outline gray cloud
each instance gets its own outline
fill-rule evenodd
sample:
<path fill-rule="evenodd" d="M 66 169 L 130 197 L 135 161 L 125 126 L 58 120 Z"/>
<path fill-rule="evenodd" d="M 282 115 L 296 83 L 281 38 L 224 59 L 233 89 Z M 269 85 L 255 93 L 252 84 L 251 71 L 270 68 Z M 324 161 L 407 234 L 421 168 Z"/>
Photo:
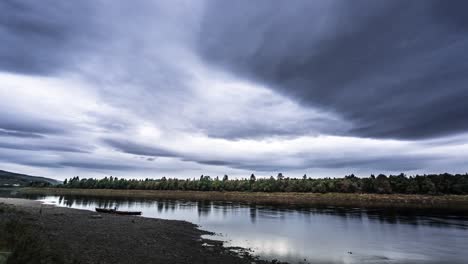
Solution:
<path fill-rule="evenodd" d="M 332 118 L 323 117 L 307 118 L 304 120 L 284 119 L 272 122 L 268 120 L 251 120 L 251 117 L 240 117 L 244 120 L 234 121 L 225 120 L 221 122 L 210 122 L 210 120 L 204 119 L 200 120 L 198 124 L 202 131 L 209 137 L 222 138 L 234 140 L 243 139 L 260 139 L 274 136 L 281 137 L 296 137 L 306 135 L 310 135 L 314 136 L 320 133 L 339 135 L 344 135 L 346 131 L 346 127 L 341 120 L 337 120 Z"/>
<path fill-rule="evenodd" d="M 87 39 L 97 24 L 92 23 L 96 18 L 91 2 L 87 0 L 73 3 L 53 0 L 40 1 L 28 0 L 6 0 L 0 2 L 0 40 L 2 44 L 0 48 L 0 69 L 11 72 L 16 72 L 28 74 L 50 74 L 64 70 L 64 68 L 72 65 L 70 61 L 83 56 L 82 52 L 89 43 Z"/>
<path fill-rule="evenodd" d="M 283 155 L 279 153 L 273 156 L 251 157 L 244 157 L 240 152 L 228 160 L 222 159 L 211 159 L 217 155 L 211 155 L 209 150 L 195 153 L 189 151 L 185 152 L 169 150 L 163 147 L 149 146 L 138 143 L 125 140 L 121 141 L 112 139 L 106 139 L 105 142 L 111 146 L 123 152 L 132 154 L 159 157 L 169 157 L 188 162 L 194 162 L 203 165 L 207 165 L 218 166 L 250 171 L 261 171 L 265 172 L 291 170 L 306 170 L 315 168 L 332 169 L 352 169 L 356 168 L 371 171 L 377 170 L 388 171 L 412 171 L 427 168 L 432 162 L 446 159 L 443 155 L 435 154 L 384 153 L 364 153 L 355 155 L 349 154 L 339 156 L 337 155 L 330 155 L 324 149 L 324 155 L 320 156 L 310 154 L 307 152 L 300 152 L 295 154 Z M 281 158 L 294 158 L 295 162 L 282 162 Z"/>
<path fill-rule="evenodd" d="M 35 144 L 25 143 L 27 144 L 21 143 L 14 143 L 0 142 L 0 148 L 9 149 L 23 150 L 38 151 L 53 151 L 66 152 L 70 152 L 89 153 L 89 151 L 85 150 L 75 147 L 67 146 L 63 144 L 65 142 L 60 142 L 52 144 L 51 143 L 47 144 Z"/>
<path fill-rule="evenodd" d="M 197 33 L 197 4 L 187 4 L 182 10 L 173 3 L 163 1 L 159 2 L 143 1 L 138 3 L 82 1 L 78 3 L 64 3 L 54 4 L 56 0 L 49 0 L 39 3 L 35 1 L 24 0 L 19 2 L 7 1 L 1 4 L 5 15 L 0 24 L 5 30 L 0 32 L 0 40 L 12 44 L 0 49 L 0 57 L 4 57 L 0 70 L 20 73 L 54 75 L 65 72 L 72 72 L 78 74 L 97 87 L 96 89 L 105 101 L 117 107 L 128 109 L 146 119 L 165 127 L 201 131 L 211 137 L 235 139 L 250 138 L 261 138 L 273 136 L 297 136 L 307 134 L 329 133 L 342 134 L 344 129 L 328 118 L 308 117 L 298 120 L 282 118 L 279 122 L 269 121 L 268 112 L 255 118 L 255 110 L 233 109 L 228 113 L 229 119 L 219 117 L 215 120 L 192 114 L 180 115 L 178 110 L 192 104 L 214 103 L 198 97 L 191 86 L 196 74 L 192 70 L 200 67 L 188 53 L 193 48 Z M 93 113 L 99 120 L 101 128 L 113 131 L 125 128 L 126 124 L 99 117 L 100 113 Z M 20 123 L 15 114 L 11 114 L 15 120 L 8 125 L 25 126 L 19 129 L 30 130 L 45 125 L 50 126 L 49 122 Z M 263 101 L 249 107 L 264 108 Z M 206 87 L 207 93 L 211 87 Z"/>
<path fill-rule="evenodd" d="M 201 164 L 219 166 L 225 166 L 235 168 L 240 167 L 240 164 L 235 162 L 226 161 L 222 160 L 193 160 L 188 158 L 184 158 L 184 161 L 192 161 Z"/>
<path fill-rule="evenodd" d="M 418 156 L 403 154 L 398 155 L 391 155 L 376 157 L 347 157 L 343 159 L 337 159 L 335 158 L 312 160 L 308 164 L 307 168 L 320 168 L 335 169 L 340 168 L 344 169 L 349 168 L 357 168 L 370 170 L 397 171 L 410 171 L 423 169 L 427 167 L 430 162 L 441 159 L 441 157 L 430 155 L 418 155 Z"/>
<path fill-rule="evenodd" d="M 274 160 L 258 161 L 246 161 L 242 163 L 228 162 L 224 163 L 215 161 L 196 161 L 201 164 L 220 165 L 227 166 L 233 168 L 250 171 L 277 172 L 292 170 L 306 171 L 312 169 L 330 169 L 334 170 L 339 169 L 343 169 L 351 171 L 356 169 L 368 171 L 390 171 L 399 172 L 420 170 L 426 168 L 431 161 L 440 160 L 441 157 L 426 155 L 415 156 L 402 154 L 403 155 L 392 155 L 372 157 L 366 156 L 348 156 L 339 158 L 335 157 L 320 158 L 304 159 L 300 164 L 275 164 Z"/>
<path fill-rule="evenodd" d="M 15 162 L 19 164 L 24 165 L 35 167 L 46 168 L 51 169 L 55 169 L 64 168 L 64 166 L 60 164 L 51 162 L 32 161 L 28 160 L 15 160 Z"/>
<path fill-rule="evenodd" d="M 16 137 L 33 138 L 43 138 L 43 136 L 39 134 L 28 132 L 17 131 L 11 130 L 0 129 L 0 136 Z"/>
<path fill-rule="evenodd" d="M 111 163 L 95 162 L 73 161 L 65 161 L 67 162 L 63 162 L 59 163 L 60 166 L 69 167 L 88 169 L 103 170 L 111 171 L 114 170 L 133 170 L 137 169 L 137 167 L 130 165 Z"/>
<path fill-rule="evenodd" d="M 0 116 L 0 129 L 6 133 L 21 135 L 21 134 L 25 135 L 29 134 L 30 135 L 36 134 L 36 135 L 59 134 L 65 133 L 66 129 L 63 123 L 61 123 L 49 120 L 40 116 L 26 116 L 20 113 L 12 111 L 12 109 L 6 109 L 0 105 L 0 108 L 5 114 Z"/>
<path fill-rule="evenodd" d="M 148 146 L 135 143 L 128 140 L 105 139 L 104 138 L 103 142 L 116 149 L 123 152 L 131 154 L 140 155 L 159 157 L 179 157 L 176 153 L 165 149 L 152 146 Z"/>
<path fill-rule="evenodd" d="M 6 79 L 0 85 L 4 103 L 0 105 L 0 160 L 2 164 L 26 166 L 63 173 L 86 171 L 139 173 L 149 170 L 162 174 L 168 171 L 173 176 L 188 172 L 198 174 L 287 171 L 305 171 L 315 169 L 335 171 L 424 171 L 436 168 L 463 168 L 465 136 L 446 137 L 446 135 L 466 132 L 468 127 L 468 76 L 468 36 L 465 1 L 427 0 L 424 4 L 405 1 L 366 0 L 268 1 L 209 1 L 205 3 L 185 1 L 111 1 L 5 0 L 0 3 L 0 77 Z M 374 150 L 381 147 L 361 137 L 401 139 L 394 141 L 379 140 L 386 152 Z M 449 154 L 460 151 L 459 160 Z"/>
<path fill-rule="evenodd" d="M 207 61 L 253 80 L 266 83 L 275 90 L 293 98 L 304 105 L 318 107 L 336 112 L 355 125 L 351 135 L 371 137 L 406 138 L 425 138 L 463 132 L 468 128 L 468 90 L 467 86 L 468 56 L 465 51 L 468 47 L 468 19 L 462 11 L 468 8 L 466 1 L 449 1 L 437 0 L 424 2 L 359 0 L 351 1 L 257 1 L 209 1 L 199 37 L 198 50 Z"/>

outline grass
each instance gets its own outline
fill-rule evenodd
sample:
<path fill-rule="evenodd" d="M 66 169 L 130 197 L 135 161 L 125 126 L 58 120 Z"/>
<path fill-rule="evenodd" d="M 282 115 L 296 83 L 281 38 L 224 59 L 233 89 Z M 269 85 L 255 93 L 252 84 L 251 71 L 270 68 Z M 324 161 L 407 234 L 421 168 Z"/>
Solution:
<path fill-rule="evenodd" d="M 21 211 L 16 210 L 14 207 L 0 203 L 0 264 L 10 264 L 43 263 L 54 264 L 63 262 L 57 261 L 51 257 L 50 250 L 46 248 L 47 241 L 39 237 L 42 231 L 40 226 L 31 221 L 33 218 Z"/>
<path fill-rule="evenodd" d="M 11 253 L 12 252 L 5 251 L 1 252 L 3 251 L 0 251 L 0 264 L 6 264 L 9 256 Z"/>
<path fill-rule="evenodd" d="M 114 197 L 127 197 L 157 199 L 209 200 L 272 204 L 295 205 L 319 205 L 342 206 L 371 207 L 419 208 L 436 209 L 454 209 L 468 211 L 468 195 L 442 195 L 438 196 L 424 195 L 388 194 L 369 194 L 347 193 L 306 193 L 280 192 L 276 193 L 254 192 L 221 192 L 179 191 L 141 190 L 87 189 L 44 188 L 24 188 L 19 191 L 26 194 L 57 195 L 74 195 L 91 196 Z"/>
<path fill-rule="evenodd" d="M 0 218 L 1 216 L 0 223 L 0 264 L 6 264 L 9 256 L 12 254 L 10 246 L 9 248 L 9 243 L 7 242 L 9 233 L 7 229 L 10 220 L 8 216 L 8 214 L 12 212 L 12 209 L 6 205 L 0 204 Z"/>

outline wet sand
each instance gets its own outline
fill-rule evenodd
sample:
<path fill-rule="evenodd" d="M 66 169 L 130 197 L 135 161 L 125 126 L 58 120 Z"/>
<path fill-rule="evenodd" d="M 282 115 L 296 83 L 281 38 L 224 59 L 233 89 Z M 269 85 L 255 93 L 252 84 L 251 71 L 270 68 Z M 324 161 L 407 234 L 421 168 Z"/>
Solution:
<path fill-rule="evenodd" d="M 255 259 L 244 251 L 239 254 L 223 247 L 222 243 L 204 239 L 200 236 L 209 233 L 198 229 L 193 223 L 181 221 L 154 219 L 132 216 L 123 216 L 104 214 L 99 214 L 94 212 L 44 205 L 39 202 L 22 199 L 0 198 L 0 226 L 3 240 L 8 240 L 13 253 L 10 257 L 11 263 L 94 263 L 98 264 L 115 263 L 224 263 L 266 263 Z"/>

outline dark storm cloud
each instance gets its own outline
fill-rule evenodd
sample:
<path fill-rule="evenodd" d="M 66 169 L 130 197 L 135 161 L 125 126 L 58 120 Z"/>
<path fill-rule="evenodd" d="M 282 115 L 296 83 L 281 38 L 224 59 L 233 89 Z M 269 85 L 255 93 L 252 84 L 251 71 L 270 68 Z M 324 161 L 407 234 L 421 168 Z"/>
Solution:
<path fill-rule="evenodd" d="M 418 139 L 462 132 L 468 128 L 468 52 L 468 17 L 465 12 L 468 8 L 468 3 L 462 0 L 400 1 L 357 0 L 353 1 L 338 0 L 310 1 L 266 1 L 209 1 L 198 40 L 198 50 L 207 61 L 251 79 L 262 82 L 305 105 L 318 107 L 335 112 L 354 123 L 351 135 L 370 137 Z"/>
<path fill-rule="evenodd" d="M 126 140 L 104 139 L 103 142 L 112 147 L 120 151 L 131 154 L 140 155 L 159 157 L 177 157 L 178 155 L 172 151 L 166 150 L 162 148 L 155 147 L 139 144 Z"/>
<path fill-rule="evenodd" d="M 94 19 L 93 10 L 87 1 L 74 2 L 54 0 L 37 1 L 31 0 L 1 0 L 0 5 L 0 48 L 0 70 L 18 73 L 33 74 L 50 74 L 70 65 L 70 60 L 77 58 L 86 41 L 87 36 L 93 28 L 90 22 Z"/>

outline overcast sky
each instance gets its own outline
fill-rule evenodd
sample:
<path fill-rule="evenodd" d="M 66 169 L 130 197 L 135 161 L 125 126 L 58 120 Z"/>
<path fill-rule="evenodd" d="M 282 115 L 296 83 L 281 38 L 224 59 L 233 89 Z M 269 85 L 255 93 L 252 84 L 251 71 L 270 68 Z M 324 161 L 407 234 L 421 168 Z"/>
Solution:
<path fill-rule="evenodd" d="M 214 176 L 227 174 L 233 177 L 268 176 L 281 172 L 287 176 L 338 177 L 353 173 L 360 176 L 381 173 L 464 173 L 468 171 L 468 7 L 467 1 L 332 0 L 277 1 L 269 0 L 196 0 L 139 1 L 91 0 L 72 1 L 52 0 L 1 0 L 0 6 L 0 169 L 62 179 L 73 176 L 90 177 L 198 177 L 202 174 Z"/>

